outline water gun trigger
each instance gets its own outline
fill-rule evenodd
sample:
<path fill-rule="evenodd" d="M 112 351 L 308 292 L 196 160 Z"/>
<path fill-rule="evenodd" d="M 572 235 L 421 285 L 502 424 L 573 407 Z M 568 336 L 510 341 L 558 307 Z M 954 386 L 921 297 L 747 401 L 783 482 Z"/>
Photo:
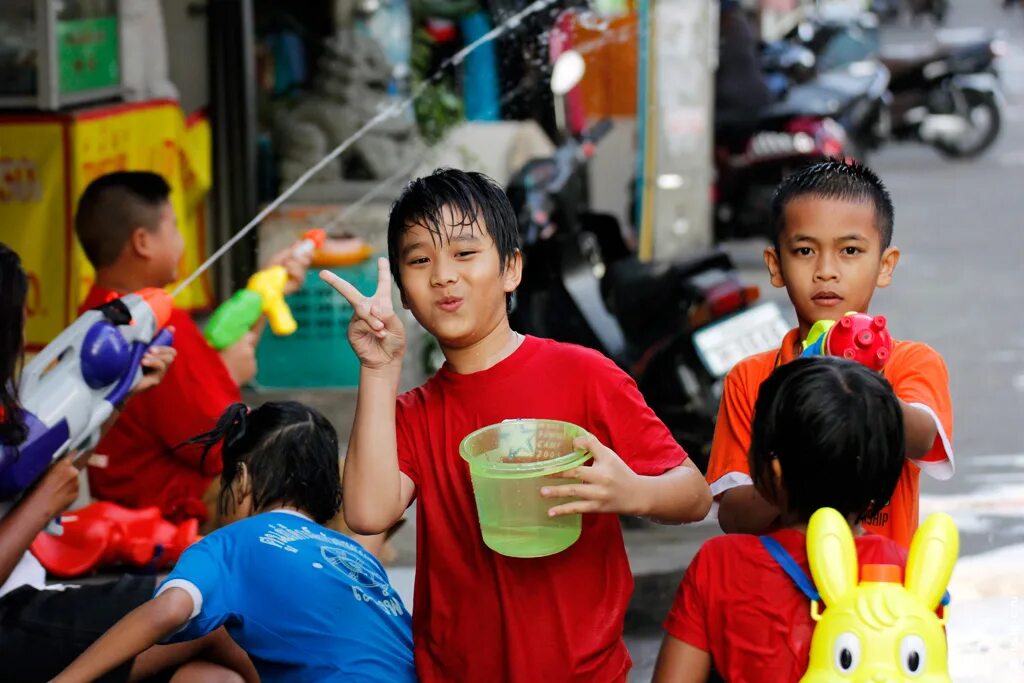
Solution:
<path fill-rule="evenodd" d="M 204 331 L 204 336 L 213 348 L 220 351 L 236 343 L 258 322 L 261 315 L 266 315 L 272 331 L 278 336 L 292 335 L 297 329 L 297 324 L 285 300 L 285 289 L 290 276 L 284 266 L 276 265 L 260 270 L 250 277 L 245 288 L 237 291 L 214 311 Z M 300 257 L 322 246 L 328 238 L 325 229 L 311 229 L 306 232 L 293 250 L 293 254 Z"/>
<path fill-rule="evenodd" d="M 262 311 L 267 317 L 273 333 L 280 336 L 293 334 L 297 328 L 297 324 L 285 300 L 284 289 L 288 281 L 288 272 L 283 266 L 272 266 L 256 273 L 249 280 L 246 288 L 260 295 L 262 302 Z"/>

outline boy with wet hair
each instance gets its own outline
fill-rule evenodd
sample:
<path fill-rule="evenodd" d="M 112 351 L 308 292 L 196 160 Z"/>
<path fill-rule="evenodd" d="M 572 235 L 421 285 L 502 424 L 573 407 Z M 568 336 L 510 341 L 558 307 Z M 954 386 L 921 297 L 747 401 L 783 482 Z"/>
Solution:
<path fill-rule="evenodd" d="M 899 249 L 891 245 L 894 219 L 893 203 L 884 185 L 870 169 L 855 163 L 828 161 L 809 166 L 783 180 L 772 201 L 773 244 L 765 249 L 764 258 L 773 286 L 785 288 L 797 314 L 798 326 L 785 337 L 779 350 L 752 356 L 737 364 L 726 378 L 707 475 L 717 502 L 719 523 L 725 532 L 762 533 L 774 526 L 779 514 L 778 507 L 764 499 L 753 486 L 747 461 L 754 404 L 761 384 L 775 368 L 798 357 L 811 326 L 819 320 L 834 320 L 851 311 L 866 313 L 876 288 L 889 286 L 900 257 Z M 952 412 L 947 369 L 939 353 L 919 342 L 896 341 L 882 375 L 893 385 L 903 414 L 906 443 L 906 459 L 900 480 L 889 503 L 863 524 L 866 528 L 908 546 L 918 525 L 919 475 L 922 470 L 940 480 L 953 476 Z"/>
<path fill-rule="evenodd" d="M 632 664 L 622 639 L 624 615 L 633 585 L 617 514 L 647 516 L 670 523 L 701 520 L 712 503 L 707 485 L 671 435 L 644 402 L 633 380 L 600 353 L 572 345 L 521 335 L 510 328 L 507 305 L 523 274 L 515 213 L 501 188 L 482 174 L 443 169 L 409 184 L 393 206 L 388 235 L 390 262 L 380 260 L 378 290 L 370 298 L 327 271 L 320 274 L 354 306 L 348 339 L 362 362 L 357 407 L 344 476 L 345 517 L 356 533 L 379 533 L 389 528 L 416 499 L 418 544 L 413 626 L 417 672 L 422 681 L 624 681 Z M 593 454 L 593 464 L 564 473 L 579 484 L 542 488 L 545 497 L 578 499 L 551 507 L 549 515 L 584 513 L 582 535 L 570 548 L 551 556 L 523 560 L 494 553 L 482 541 L 467 465 L 457 453 L 461 439 L 477 429 L 513 418 L 549 418 L 578 424 L 591 434 L 575 444 Z M 424 386 L 397 396 L 406 332 L 392 305 L 391 273 L 399 284 L 402 303 L 438 342 L 447 362 Z"/>

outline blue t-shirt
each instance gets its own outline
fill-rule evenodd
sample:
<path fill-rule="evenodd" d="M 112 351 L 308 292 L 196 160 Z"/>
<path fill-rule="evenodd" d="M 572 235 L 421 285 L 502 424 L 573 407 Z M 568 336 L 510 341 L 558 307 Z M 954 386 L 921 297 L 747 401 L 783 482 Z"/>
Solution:
<path fill-rule="evenodd" d="M 187 549 L 157 593 L 174 586 L 188 590 L 195 604 L 191 620 L 167 642 L 193 641 L 224 624 L 234 641 L 248 653 L 263 681 L 415 681 L 410 616 L 379 562 L 355 542 L 296 513 L 278 510 L 257 515 L 223 527 Z"/>

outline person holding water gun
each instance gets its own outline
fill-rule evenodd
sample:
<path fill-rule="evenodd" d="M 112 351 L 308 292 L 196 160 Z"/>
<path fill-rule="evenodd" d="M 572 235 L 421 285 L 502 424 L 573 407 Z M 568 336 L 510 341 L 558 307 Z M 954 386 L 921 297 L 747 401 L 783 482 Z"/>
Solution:
<path fill-rule="evenodd" d="M 46 681 L 54 677 L 124 615 L 150 599 L 155 587 L 155 577 L 126 575 L 109 581 L 79 586 L 47 586 L 45 570 L 29 549 L 38 534 L 79 498 L 79 472 L 75 462 L 89 455 L 71 453 L 51 464 L 20 498 L 0 501 L 0 641 L 0 657 L 5 681 Z M 25 306 L 28 282 L 18 255 L 0 243 L 0 318 L 6 323 L 0 330 L 0 446 L 16 448 L 25 442 L 29 432 L 17 389 L 19 380 L 17 368 L 24 353 Z M 222 630 L 194 643 L 156 648 L 136 658 L 130 658 L 101 680 L 114 681 L 138 679 L 177 667 L 179 678 L 213 676 L 218 680 L 242 680 L 233 670 L 202 659 L 208 657 L 234 662 L 241 672 L 252 666 Z M 127 406 L 159 384 L 176 358 L 173 347 L 152 347 L 140 362 L 146 372 L 131 391 Z"/>
<path fill-rule="evenodd" d="M 889 503 L 864 522 L 865 528 L 891 538 L 907 548 L 918 525 L 919 474 L 922 470 L 940 480 L 953 476 L 952 412 L 947 369 L 939 353 L 923 343 L 890 340 L 883 319 L 843 315 L 849 312 L 866 314 L 876 288 L 889 286 L 900 257 L 899 249 L 891 245 L 894 211 L 890 195 L 876 174 L 862 165 L 831 160 L 809 166 L 783 180 L 771 203 L 775 240 L 763 254 L 773 286 L 786 288 L 800 326 L 789 333 L 778 350 L 755 355 L 738 363 L 726 377 L 706 480 L 717 500 L 719 524 L 726 533 L 761 533 L 770 529 L 781 513 L 777 505 L 766 500 L 753 485 L 747 459 L 750 446 L 753 409 L 761 384 L 776 367 L 791 362 L 809 348 L 848 355 L 883 373 L 900 401 L 906 436 L 906 458 L 901 477 Z"/>
<path fill-rule="evenodd" d="M 158 387 L 133 402 L 98 446 L 97 453 L 107 456 L 105 466 L 89 468 L 89 482 L 93 496 L 133 508 L 157 505 L 166 519 L 177 523 L 192 516 L 211 526 L 215 518 L 216 480 L 222 465 L 217 448 L 203 461 L 199 449 L 174 449 L 193 435 L 211 430 L 226 407 L 241 400 L 240 387 L 256 376 L 255 347 L 258 337 L 258 315 L 241 330 L 241 335 L 217 349 L 210 344 L 185 310 L 174 308 L 169 322 L 175 329 L 174 346 L 178 352 L 178 360 Z M 96 280 L 80 310 L 94 308 L 114 296 L 148 287 L 164 287 L 176 281 L 184 245 L 169 198 L 170 186 L 155 173 L 130 171 L 107 174 L 91 182 L 79 200 L 75 223 L 76 234 L 96 274 Z M 276 267 L 273 277 L 278 288 L 279 298 L 300 288 L 313 251 L 299 243 L 272 256 L 267 267 Z"/>
<path fill-rule="evenodd" d="M 778 529 L 766 535 L 728 534 L 706 541 L 688 567 L 664 625 L 666 632 L 653 679 L 655 683 L 700 683 L 707 681 L 797 683 L 807 670 L 815 627 L 809 598 L 793 576 L 809 577 L 808 523 L 821 508 L 832 508 L 851 529 L 862 576 L 867 565 L 894 565 L 901 568 L 907 563 L 908 550 L 888 537 L 863 532 L 861 521 L 876 515 L 892 495 L 905 467 L 904 413 L 887 379 L 860 363 L 833 357 L 803 357 L 778 367 L 761 385 L 753 416 L 748 464 L 758 495 L 782 511 Z M 907 676 L 872 680 L 906 680 L 924 666 L 944 666 L 934 652 L 907 661 Z M 850 679 L 837 672 L 824 680 L 869 680 L 869 676 L 860 671 Z M 897 640 L 884 664 L 896 665 L 901 649 Z M 870 622 L 890 624 L 904 615 L 880 610 L 888 617 Z M 840 661 L 839 649 L 829 653 L 829 661 Z M 839 607 L 830 602 L 823 607 L 826 614 Z M 711 679 L 712 668 L 722 679 Z"/>

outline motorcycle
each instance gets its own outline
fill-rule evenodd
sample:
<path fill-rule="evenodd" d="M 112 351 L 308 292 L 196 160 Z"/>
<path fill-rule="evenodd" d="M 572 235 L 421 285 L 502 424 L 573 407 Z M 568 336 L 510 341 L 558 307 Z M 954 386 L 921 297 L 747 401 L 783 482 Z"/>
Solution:
<path fill-rule="evenodd" d="M 511 319 L 514 330 L 595 348 L 613 360 L 633 377 L 647 402 L 702 471 L 706 468 L 724 376 L 735 362 L 750 354 L 776 347 L 788 328 L 775 304 L 758 303 L 759 290 L 742 282 L 728 254 L 716 249 L 680 261 L 641 263 L 616 217 L 589 211 L 585 177 L 586 165 L 600 139 L 612 128 L 606 120 L 561 145 L 552 156 L 530 161 L 510 179 L 507 193 L 517 211 L 524 259 L 524 278 L 515 295 Z"/>
<path fill-rule="evenodd" d="M 930 48 L 896 55 L 883 55 L 882 60 L 892 73 L 891 91 L 893 95 L 893 133 L 896 138 L 918 140 L 932 145 L 944 156 L 955 159 L 976 157 L 986 151 L 999 137 L 1005 105 L 995 65 L 996 59 L 1006 54 L 1002 42 L 986 38 L 942 43 Z"/>
<path fill-rule="evenodd" d="M 786 42 L 812 50 L 816 57 L 838 67 L 876 59 L 890 71 L 891 131 L 895 139 L 920 141 L 932 145 L 942 154 L 950 158 L 968 158 L 980 155 L 992 145 L 999 135 L 1005 106 L 995 61 L 1006 54 L 1006 46 L 1002 41 L 974 32 L 944 32 L 937 35 L 936 43 L 925 47 L 915 46 L 882 53 L 876 40 L 867 35 L 857 21 L 819 21 L 805 21 L 785 38 Z"/>
<path fill-rule="evenodd" d="M 761 66 L 766 82 L 778 100 L 759 111 L 755 122 L 730 120 L 728 112 L 716 112 L 715 159 L 717 181 L 715 189 L 715 228 L 717 241 L 758 236 L 770 237 L 769 207 L 772 195 L 784 177 L 806 165 L 830 158 L 853 158 L 864 161 L 869 150 L 877 149 L 890 135 L 889 70 L 876 62 L 858 62 L 822 73 L 816 70 L 815 55 L 806 48 L 783 41 L 764 45 L 761 54 Z"/>
<path fill-rule="evenodd" d="M 868 152 L 878 148 L 891 135 L 891 115 L 890 72 L 883 64 L 871 59 L 840 61 L 842 55 L 858 50 L 859 44 L 847 45 L 838 37 L 822 47 L 822 53 L 830 61 L 823 63 L 809 47 L 785 41 L 767 44 L 762 48 L 761 66 L 769 81 L 781 86 L 782 100 L 766 113 L 780 115 L 790 113 L 817 112 L 819 116 L 829 116 L 842 126 L 847 135 L 847 155 L 864 162 Z"/>

